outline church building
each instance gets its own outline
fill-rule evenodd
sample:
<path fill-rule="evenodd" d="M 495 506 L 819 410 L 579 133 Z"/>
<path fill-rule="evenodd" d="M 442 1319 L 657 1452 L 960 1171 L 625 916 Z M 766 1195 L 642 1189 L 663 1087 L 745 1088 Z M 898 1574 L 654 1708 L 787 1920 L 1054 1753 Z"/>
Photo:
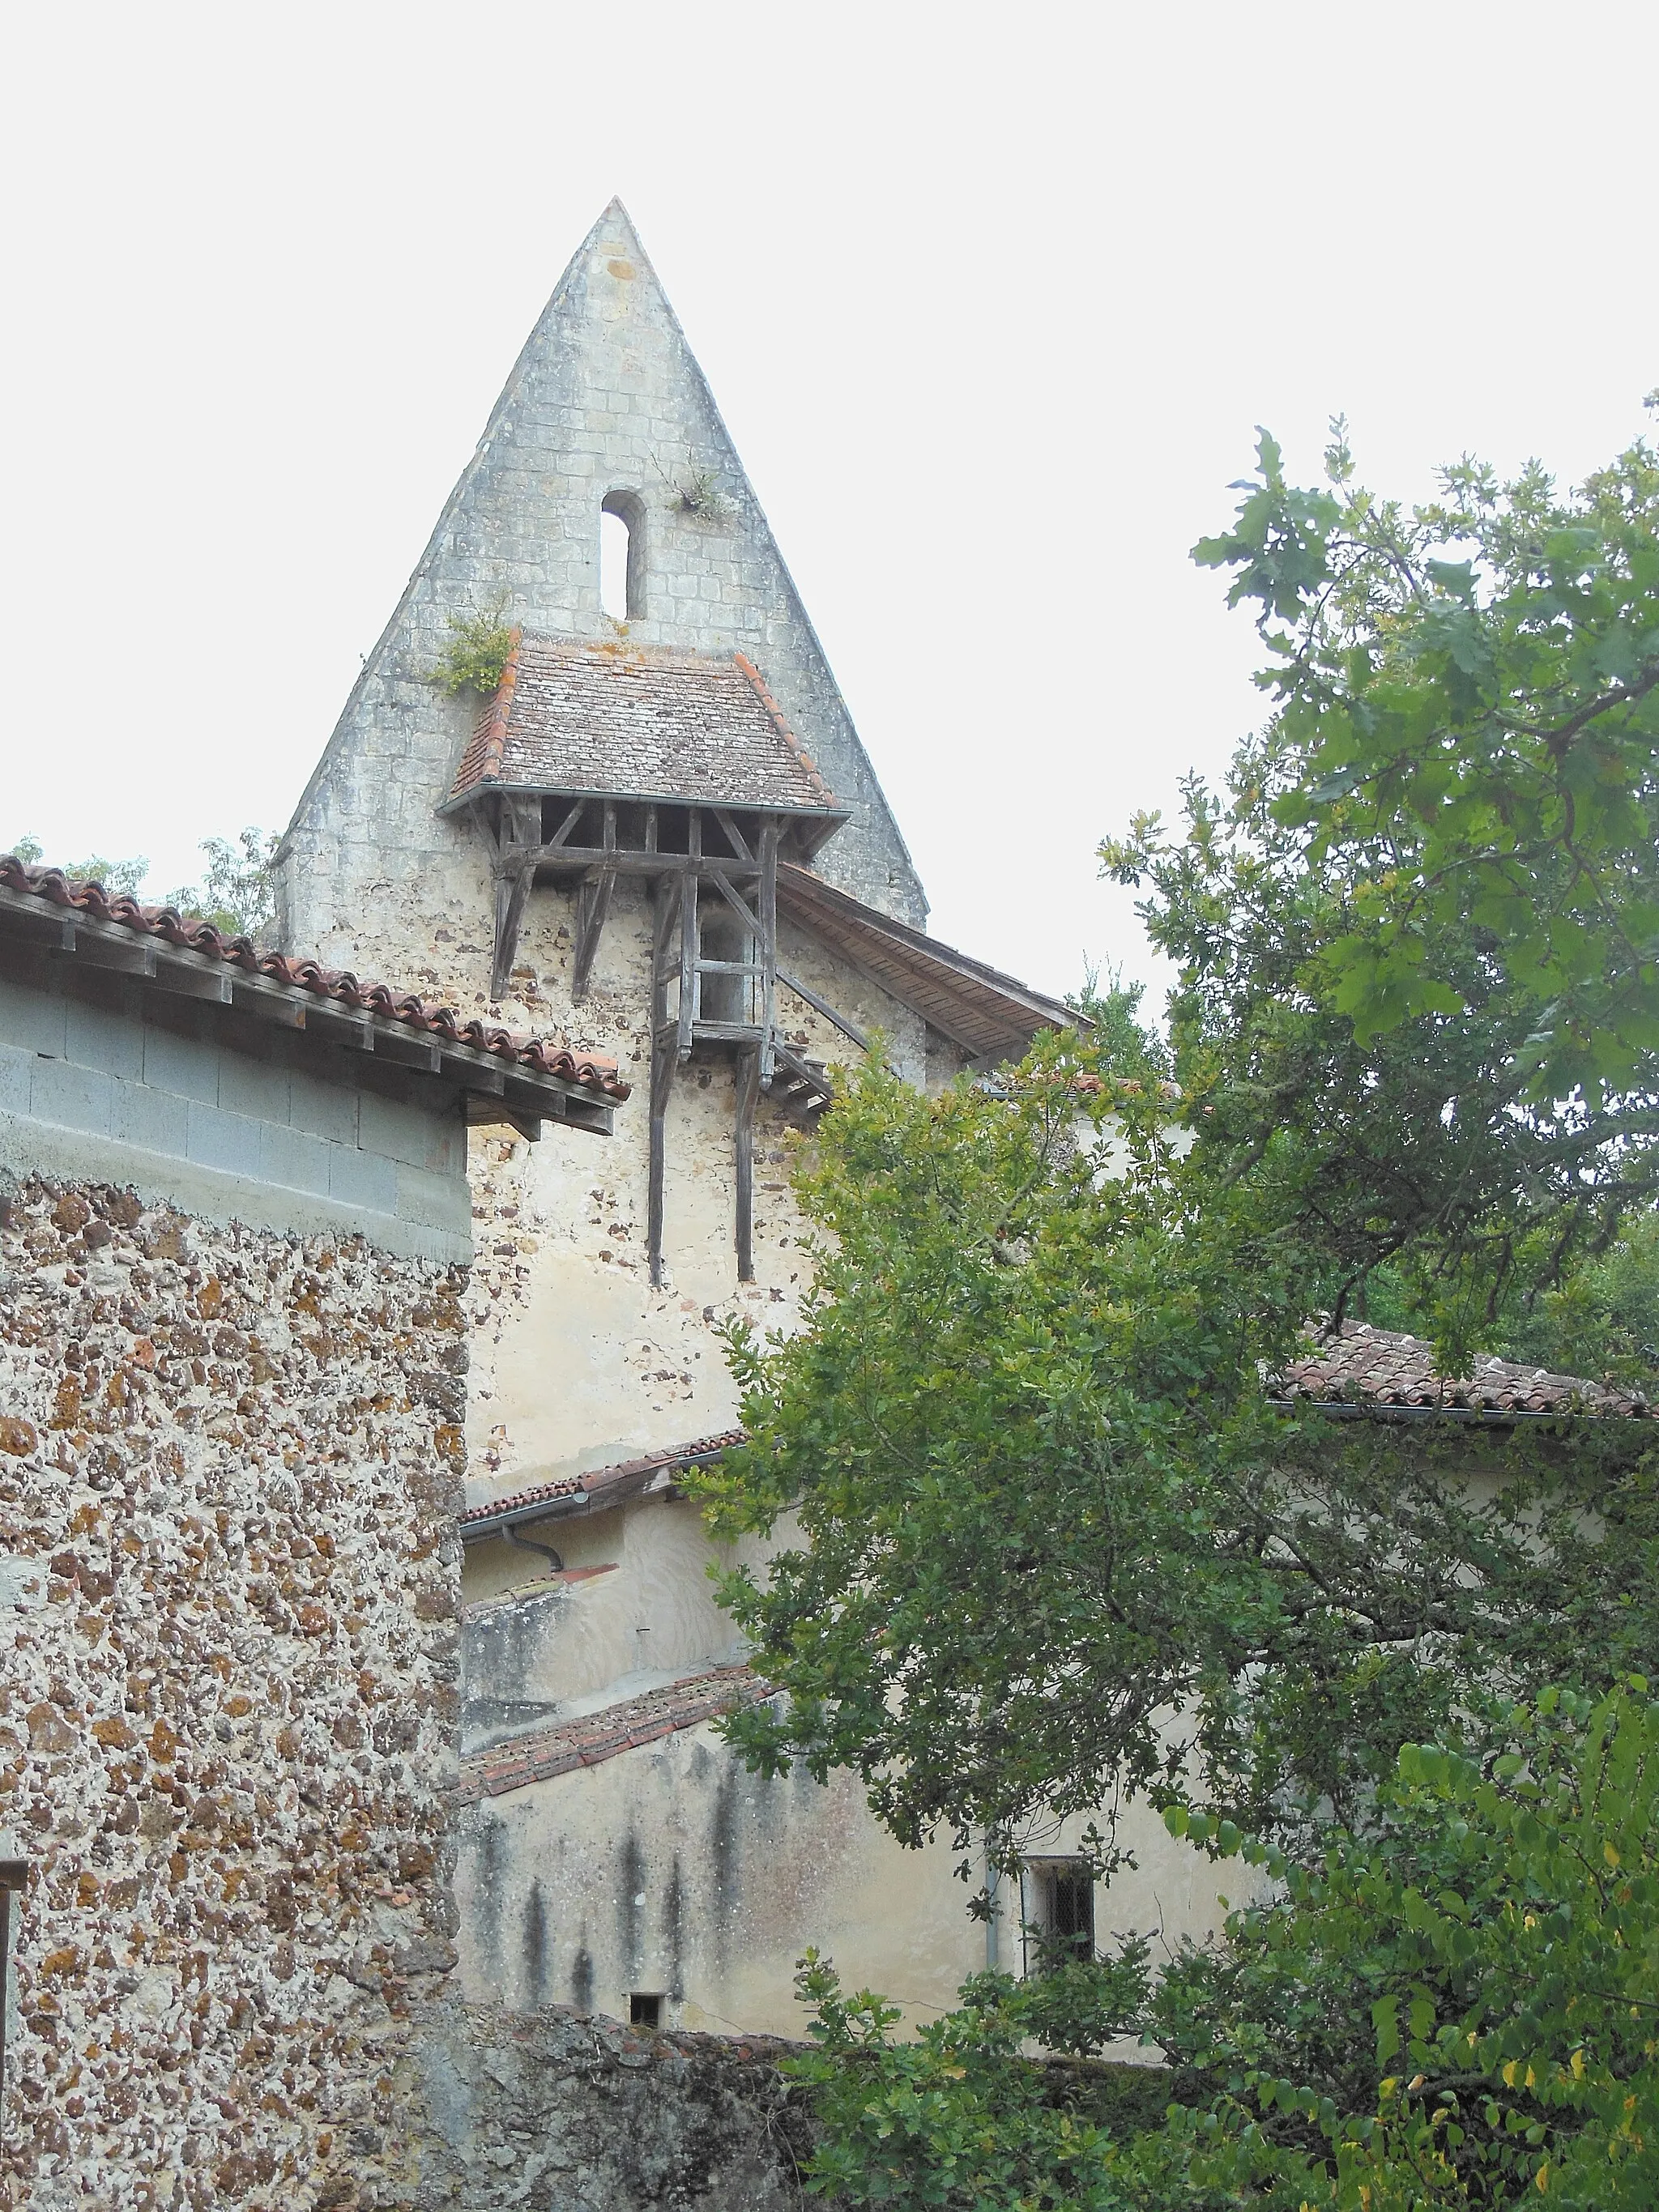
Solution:
<path fill-rule="evenodd" d="M 675 1478 L 729 1443 L 738 1405 L 715 1330 L 733 1314 L 787 1330 L 811 1278 L 787 1173 L 791 1132 L 810 1132 L 830 1097 L 829 1066 L 860 1060 L 872 1037 L 909 1081 L 930 1087 L 1022 1055 L 1037 1030 L 1070 1022 L 1066 1007 L 930 938 L 916 869 L 698 366 L 625 211 L 613 201 L 573 258 L 532 334 L 301 799 L 278 856 L 282 939 L 345 967 L 398 975 L 459 1007 L 612 1060 L 634 1090 L 606 1147 L 532 1143 L 499 1114 L 471 1137 L 474 1218 L 457 1937 L 464 1995 L 528 2008 L 553 2002 L 665 2026 L 799 2033 L 790 1972 L 808 1942 L 925 2015 L 988 1955 L 947 1849 L 903 1853 L 874 1825 L 855 1781 L 760 1780 L 726 1750 L 710 1723 L 732 1701 L 766 1695 L 711 1594 L 709 1541 Z M 500 641 L 482 688 L 451 693 L 435 680 L 459 635 Z"/>

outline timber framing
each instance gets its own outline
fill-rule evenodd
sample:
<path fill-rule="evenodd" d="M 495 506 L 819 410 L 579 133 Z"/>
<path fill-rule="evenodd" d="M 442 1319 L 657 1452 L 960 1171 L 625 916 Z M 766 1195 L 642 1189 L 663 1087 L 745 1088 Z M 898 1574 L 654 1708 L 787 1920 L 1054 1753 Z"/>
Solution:
<path fill-rule="evenodd" d="M 822 1109 L 830 1096 L 824 1072 L 786 1050 L 777 1033 L 777 989 L 781 981 L 861 1044 L 862 1033 L 817 996 L 777 973 L 779 868 L 784 852 L 811 853 L 825 824 L 815 813 L 807 825 L 787 811 L 665 800 L 625 793 L 485 792 L 470 802 L 493 853 L 495 889 L 491 994 L 507 994 L 530 892 L 538 883 L 575 887 L 571 988 L 574 1004 L 586 1000 L 617 879 L 627 875 L 647 884 L 652 898 L 651 1049 L 647 1248 L 652 1285 L 662 1285 L 668 1114 L 674 1073 L 700 1047 L 728 1049 L 735 1057 L 734 1243 L 739 1281 L 753 1280 L 753 1135 L 759 1098 L 782 1071 L 778 1102 L 799 1118 Z"/>

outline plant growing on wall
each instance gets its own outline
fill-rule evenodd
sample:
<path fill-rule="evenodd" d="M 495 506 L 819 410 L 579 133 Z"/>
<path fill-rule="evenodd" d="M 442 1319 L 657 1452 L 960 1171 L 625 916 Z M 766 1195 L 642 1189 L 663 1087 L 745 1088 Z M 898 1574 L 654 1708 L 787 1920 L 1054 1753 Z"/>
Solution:
<path fill-rule="evenodd" d="M 449 618 L 450 639 L 430 679 L 452 696 L 468 689 L 486 698 L 493 695 L 499 686 L 519 635 L 516 628 L 506 620 L 506 599 L 501 599 L 469 619 Z"/>
<path fill-rule="evenodd" d="M 718 473 L 709 469 L 694 467 L 673 481 L 679 512 L 711 526 L 722 525 L 731 519 L 731 503 L 719 488 Z"/>

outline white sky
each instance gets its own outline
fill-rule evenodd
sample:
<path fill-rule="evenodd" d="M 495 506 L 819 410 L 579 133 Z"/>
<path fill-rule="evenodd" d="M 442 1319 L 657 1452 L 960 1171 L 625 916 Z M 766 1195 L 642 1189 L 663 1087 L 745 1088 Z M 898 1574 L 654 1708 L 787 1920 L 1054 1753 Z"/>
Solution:
<path fill-rule="evenodd" d="M 1077 984 L 1085 952 L 1151 973 L 1127 896 L 1097 884 L 1092 847 L 1141 807 L 1171 809 L 1185 769 L 1218 769 L 1256 712 L 1250 630 L 1186 550 L 1226 519 L 1261 421 L 1311 476 L 1331 411 L 1346 410 L 1366 479 L 1420 496 L 1435 463 L 1471 448 L 1506 466 L 1534 452 L 1572 479 L 1632 439 L 1659 371 L 1654 106 L 1659 11 L 1644 4 L 1206 6 L 700 5 L 75 5 L 13 8 L 0 37 L 4 559 L 0 847 L 33 830 L 57 859 L 148 854 L 154 895 L 194 874 L 198 837 L 286 817 L 547 293 L 611 193 L 623 197 L 700 357 L 923 872 L 939 935 L 1054 989 Z"/>

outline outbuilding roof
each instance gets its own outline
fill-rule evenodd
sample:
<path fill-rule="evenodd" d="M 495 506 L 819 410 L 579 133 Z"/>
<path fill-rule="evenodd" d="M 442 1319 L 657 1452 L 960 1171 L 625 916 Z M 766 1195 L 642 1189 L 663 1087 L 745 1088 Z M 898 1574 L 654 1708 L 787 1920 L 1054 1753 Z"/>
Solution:
<path fill-rule="evenodd" d="M 1332 1410 L 1402 1410 L 1451 1415 L 1545 1417 L 1577 1413 L 1605 1417 L 1652 1418 L 1656 1410 L 1641 1394 L 1492 1356 L 1477 1355 L 1468 1377 L 1453 1381 L 1437 1375 L 1433 1343 L 1412 1334 L 1349 1321 L 1334 1338 L 1315 1340 L 1308 1352 L 1291 1364 L 1284 1378 L 1283 1395 L 1288 1399 Z"/>
<path fill-rule="evenodd" d="M 611 1059 L 499 1027 L 310 959 L 259 947 L 245 935 L 228 936 L 204 921 L 185 917 L 171 907 L 144 904 L 125 894 L 110 894 L 101 884 L 69 878 L 59 869 L 29 866 L 13 855 L 0 855 L 0 910 L 36 933 L 49 927 L 58 951 L 82 953 L 93 965 L 113 965 L 138 980 L 173 988 L 212 983 L 206 994 L 256 1012 L 270 1012 L 301 1027 L 308 1005 L 323 1013 L 353 1015 L 373 1029 L 416 1033 L 465 1084 L 470 1070 L 494 1070 L 533 1089 L 538 1081 L 588 1094 L 607 1106 L 628 1099 L 630 1089 Z"/>
<path fill-rule="evenodd" d="M 455 1794 L 462 1803 L 495 1796 L 595 1764 L 774 1695 L 773 1687 L 750 1666 L 739 1663 L 712 1669 L 554 1726 L 528 1733 L 463 1757 Z"/>
<path fill-rule="evenodd" d="M 744 1431 L 737 1428 L 581 1474 L 556 1478 L 471 1507 L 459 1516 L 464 1541 L 477 1542 L 502 1534 L 506 1528 L 523 1522 L 605 1510 L 650 1489 L 667 1489 L 674 1473 L 717 1461 L 726 1450 L 745 1442 Z"/>
<path fill-rule="evenodd" d="M 741 653 L 717 656 L 623 642 L 584 643 L 524 634 L 513 650 L 496 693 L 481 714 L 451 789 L 451 805 L 489 789 L 620 795 L 647 800 L 756 808 L 842 818 L 843 813 L 753 665 Z"/>

